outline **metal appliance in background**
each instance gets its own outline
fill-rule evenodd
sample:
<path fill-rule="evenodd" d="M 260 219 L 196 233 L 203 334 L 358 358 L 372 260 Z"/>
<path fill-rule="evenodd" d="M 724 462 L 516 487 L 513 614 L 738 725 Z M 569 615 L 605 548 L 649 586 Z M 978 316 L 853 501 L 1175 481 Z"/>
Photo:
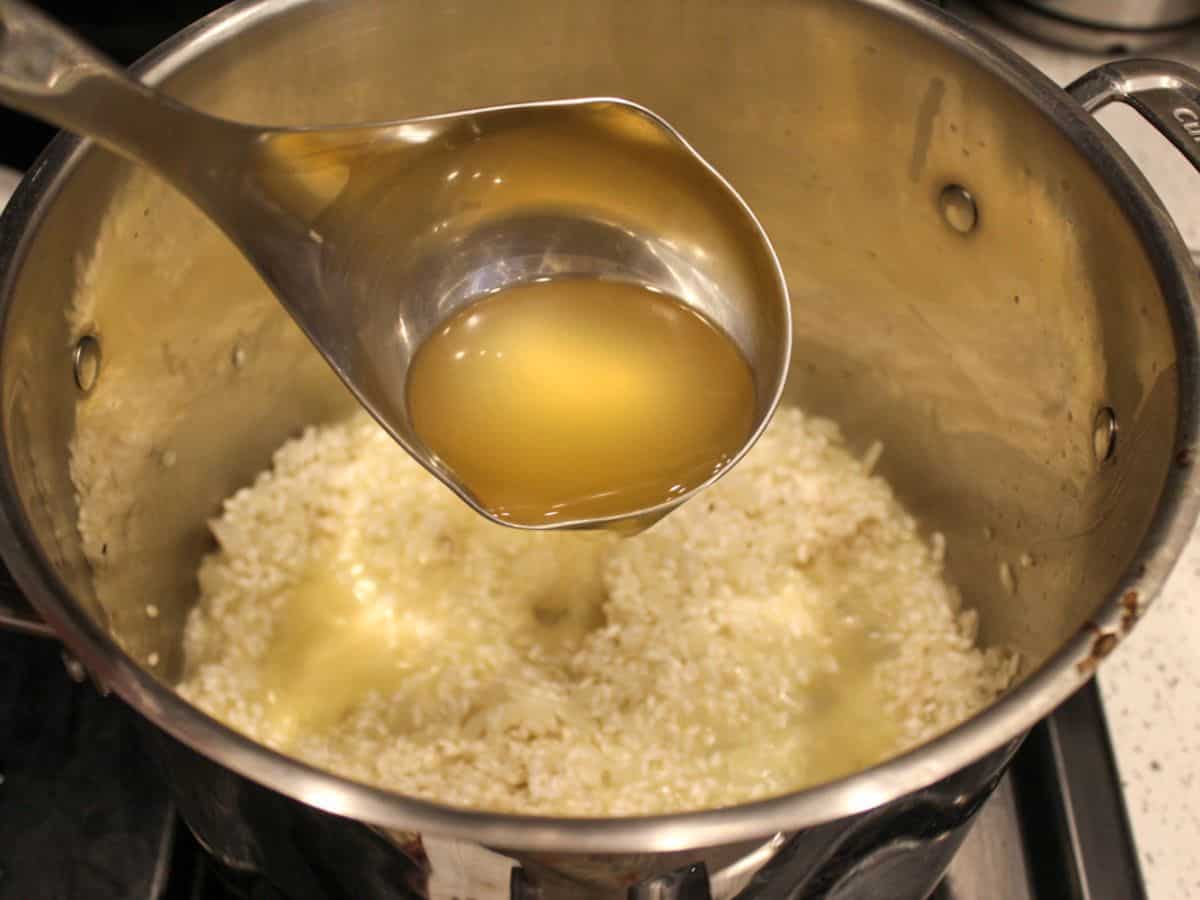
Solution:
<path fill-rule="evenodd" d="M 1150 49 L 1172 43 L 1200 22 L 1200 0 L 977 0 L 978 4 L 1003 21 L 1036 38 L 1073 48 L 1111 54 Z"/>
<path fill-rule="evenodd" d="M 597 821 L 508 817 L 448 809 L 351 783 L 265 750 L 198 714 L 169 689 L 207 515 L 296 425 L 347 408 L 322 404 L 329 376 L 298 350 L 304 339 L 278 325 L 275 304 L 249 280 L 190 305 L 170 263 L 203 259 L 205 278 L 228 278 L 229 249 L 157 183 L 70 139 L 61 139 L 34 169 L 0 228 L 0 394 L 3 405 L 5 553 L 21 586 L 98 681 L 127 700 L 170 783 L 177 809 L 224 869 L 260 879 L 290 898 L 623 896 L 635 898 L 922 897 L 935 886 L 1028 728 L 1075 692 L 1141 615 L 1187 539 L 1195 515 L 1196 339 L 1192 308 L 1200 289 L 1181 239 L 1129 160 L 1069 97 L 1020 60 L 934 11 L 890 0 L 772 5 L 750 20 L 742 3 L 709 4 L 680 19 L 675 10 L 592 2 L 504 7 L 265 0 L 237 5 L 175 39 L 141 67 L 146 77 L 215 112 L 251 118 L 265 110 L 286 121 L 400 116 L 417 104 L 454 108 L 497 94 L 590 93 L 593 83 L 660 107 L 723 166 L 777 235 L 796 293 L 798 350 L 792 400 L 842 420 L 852 438 L 885 437 L 887 474 L 920 517 L 951 536 L 950 569 L 983 612 L 986 639 L 1018 645 L 1028 661 L 1025 682 L 979 717 L 916 752 L 845 780 L 763 803 L 689 815 Z M 135 223 L 113 266 L 136 266 L 143 290 L 91 309 L 86 336 L 112 351 L 88 397 L 73 397 L 67 313 L 78 287 L 63 257 L 89 250 L 99 229 Z M 92 573 L 79 547 L 65 445 L 73 432 L 108 429 L 128 507 L 116 510 L 111 550 L 137 565 Z M 1006 584 L 995 572 L 1028 551 L 1037 564 Z M 293 398 L 252 423 L 241 418 L 266 396 Z M 130 578 L 100 603 L 92 576 Z M 154 323 L 155 341 L 141 341 L 120 323 Z M 162 446 L 179 450 L 178 466 L 160 466 Z M 162 612 L 149 623 L 141 610 L 149 594 Z M 158 405 L 170 406 L 170 425 L 155 429 Z M 812 38 L 805 54 L 795 53 L 796 35 Z M 549 63 L 532 50 L 556 47 Z"/>

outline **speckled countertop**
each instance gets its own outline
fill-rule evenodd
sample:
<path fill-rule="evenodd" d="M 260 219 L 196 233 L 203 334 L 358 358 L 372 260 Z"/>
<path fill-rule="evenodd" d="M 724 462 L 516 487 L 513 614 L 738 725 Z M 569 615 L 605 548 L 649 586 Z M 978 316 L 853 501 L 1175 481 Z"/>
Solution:
<path fill-rule="evenodd" d="M 1098 676 L 1149 900 L 1200 900 L 1200 534 L 1198 530 L 1150 613 L 1101 668 Z M 1109 107 L 1099 116 L 1159 193 L 1193 251 L 1200 250 L 1200 177 L 1172 147 L 1129 109 Z M 1062 85 L 1103 61 L 1098 57 L 1045 48 L 1003 29 L 959 1 L 945 4 L 954 12 L 1017 50 Z M 1144 55 L 1175 59 L 1200 68 L 1200 37 L 1199 33 L 1179 43 Z"/>

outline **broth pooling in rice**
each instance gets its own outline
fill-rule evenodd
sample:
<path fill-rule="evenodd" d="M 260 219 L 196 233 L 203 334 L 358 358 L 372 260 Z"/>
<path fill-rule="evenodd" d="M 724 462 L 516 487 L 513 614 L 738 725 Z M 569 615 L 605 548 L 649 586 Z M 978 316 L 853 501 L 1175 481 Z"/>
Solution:
<path fill-rule="evenodd" d="M 832 423 L 783 408 L 755 449 L 725 479 L 642 534 L 624 539 L 608 533 L 533 533 L 495 527 L 463 505 L 362 413 L 342 424 L 311 429 L 276 452 L 273 468 L 228 500 L 212 527 L 221 547 L 200 569 L 201 598 L 186 627 L 182 693 L 215 716 L 270 745 L 345 775 L 448 804 L 530 813 L 615 815 L 713 807 L 780 793 L 858 770 L 928 738 L 984 707 L 1013 676 L 1012 656 L 975 645 L 974 618 L 942 575 L 941 557 L 868 464 L 850 455 Z"/>

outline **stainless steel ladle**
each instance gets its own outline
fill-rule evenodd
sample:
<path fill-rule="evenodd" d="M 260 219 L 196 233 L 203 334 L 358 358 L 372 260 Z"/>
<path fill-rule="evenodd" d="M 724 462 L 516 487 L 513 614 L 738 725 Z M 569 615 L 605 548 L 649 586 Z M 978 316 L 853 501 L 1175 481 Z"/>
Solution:
<path fill-rule="evenodd" d="M 749 360 L 757 382 L 756 423 L 736 463 L 765 427 L 782 391 L 791 345 L 787 290 L 777 258 L 759 222 L 726 181 L 664 121 L 638 105 L 617 99 L 579 99 L 512 105 L 368 125 L 297 129 L 263 128 L 216 118 L 181 105 L 132 78 L 41 14 L 17 0 L 0 0 L 0 101 L 85 136 L 157 172 L 201 208 L 238 247 L 357 398 L 409 453 L 480 513 L 503 525 L 544 530 L 657 519 L 720 476 L 664 503 L 615 517 L 520 526 L 490 514 L 412 430 L 404 398 L 406 374 L 416 349 L 436 326 L 466 304 L 511 285 L 547 277 L 600 277 L 637 281 L 678 297 L 724 329 Z"/>

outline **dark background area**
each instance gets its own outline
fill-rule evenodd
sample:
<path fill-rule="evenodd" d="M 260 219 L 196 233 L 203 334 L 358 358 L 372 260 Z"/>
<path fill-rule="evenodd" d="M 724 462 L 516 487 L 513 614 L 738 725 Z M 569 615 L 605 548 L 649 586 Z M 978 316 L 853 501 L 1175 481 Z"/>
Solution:
<path fill-rule="evenodd" d="M 72 29 L 120 64 L 129 65 L 172 34 L 222 5 L 221 0 L 170 0 L 166 3 L 147 0 L 83 0 L 32 0 L 33 4 Z M 0 108 L 0 163 L 19 170 L 26 170 L 55 133 L 55 129 L 24 115 Z"/>

